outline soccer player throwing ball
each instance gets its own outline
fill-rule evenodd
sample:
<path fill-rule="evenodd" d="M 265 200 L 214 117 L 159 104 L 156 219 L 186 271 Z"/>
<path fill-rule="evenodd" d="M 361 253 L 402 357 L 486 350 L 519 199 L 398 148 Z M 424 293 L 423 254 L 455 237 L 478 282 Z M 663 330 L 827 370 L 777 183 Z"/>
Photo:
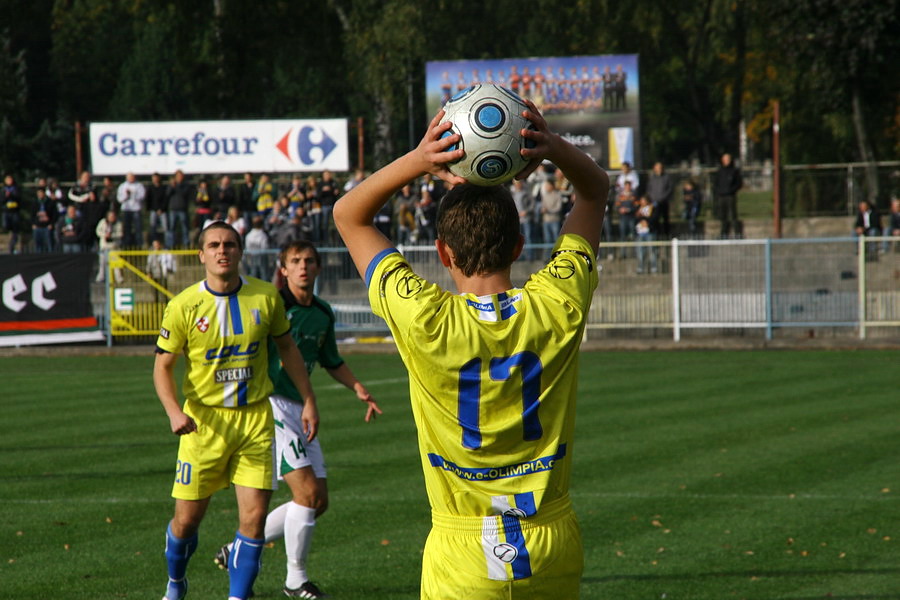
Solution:
<path fill-rule="evenodd" d="M 270 353 L 269 373 L 274 385 L 274 393 L 270 396 L 275 422 L 276 450 L 275 458 L 278 477 L 287 482 L 293 499 L 272 510 L 266 519 L 265 543 L 284 537 L 287 557 L 287 575 L 283 591 L 286 596 L 311 599 L 328 597 L 308 578 L 306 563 L 317 518 L 328 508 L 328 494 L 325 463 L 318 438 L 308 442 L 302 430 L 302 398 L 278 357 Z M 338 352 L 334 328 L 335 318 L 329 303 L 314 295 L 315 282 L 321 270 L 321 258 L 315 247 L 307 241 L 295 240 L 284 247 L 280 254 L 281 271 L 285 284 L 280 291 L 291 326 L 291 336 L 301 353 L 310 374 L 317 363 L 321 364 L 334 379 L 354 392 L 359 400 L 367 404 L 365 421 L 369 422 L 382 412 L 366 388 L 355 376 Z M 222 568 L 226 568 L 232 553 L 232 544 L 221 547 L 214 561 Z"/>
<path fill-rule="evenodd" d="M 260 567 L 266 513 L 275 481 L 272 454 L 274 426 L 271 405 L 267 400 L 273 388 L 268 375 L 268 337 L 272 337 L 290 380 L 300 390 L 304 403 L 301 422 L 308 443 L 317 434 L 318 416 L 315 398 L 302 358 L 292 339 L 282 299 L 272 284 L 239 275 L 242 252 L 240 236 L 230 225 L 216 221 L 201 232 L 199 258 L 206 271 L 206 279 L 181 292 L 167 304 L 158 341 L 153 376 L 156 392 L 169 418 L 172 432 L 180 437 L 174 487 L 175 512 L 167 530 L 165 553 L 169 579 L 164 600 L 181 600 L 187 594 L 186 566 L 198 543 L 198 530 L 213 493 L 233 483 L 238 504 L 239 526 L 233 542 L 236 549 L 228 563 L 231 600 L 247 599 Z M 178 356 L 183 353 L 187 359 L 182 389 L 184 405 L 179 404 L 174 372 Z"/>
<path fill-rule="evenodd" d="M 477 187 L 450 173 L 445 165 L 463 156 L 463 149 L 448 151 L 460 138 L 449 134 L 450 123 L 440 124 L 443 110 L 433 119 L 418 147 L 375 173 L 337 202 L 333 219 L 366 285 L 373 311 L 387 321 L 410 376 L 410 394 L 433 526 L 424 549 L 421 589 L 422 599 L 578 598 L 583 562 L 582 541 L 568 492 L 572 458 L 579 346 L 598 277 L 596 257 L 609 183 L 606 173 L 587 155 L 551 131 L 531 101 L 523 114 L 537 129 L 521 133 L 536 145 L 521 152 L 531 161 L 519 178 L 527 177 L 545 158 L 559 167 L 574 186 L 576 200 L 546 265 L 519 288 L 511 282 L 511 266 L 523 248 L 518 216 L 511 194 L 503 187 Z M 379 209 L 405 184 L 428 172 L 455 185 L 441 201 L 437 219 L 437 253 L 458 289 L 455 295 L 420 277 L 372 223 Z"/>

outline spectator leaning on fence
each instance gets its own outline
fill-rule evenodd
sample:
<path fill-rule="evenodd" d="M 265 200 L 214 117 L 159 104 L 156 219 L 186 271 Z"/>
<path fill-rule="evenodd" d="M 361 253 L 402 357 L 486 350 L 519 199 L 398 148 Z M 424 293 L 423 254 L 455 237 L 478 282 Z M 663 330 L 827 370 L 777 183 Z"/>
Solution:
<path fill-rule="evenodd" d="M 167 223 L 167 209 L 168 203 L 166 186 L 162 183 L 162 179 L 160 173 L 153 173 L 151 177 L 151 184 L 146 190 L 146 202 L 149 218 L 148 245 L 152 244 L 152 240 L 159 235 L 165 235 L 168 230 Z"/>
<path fill-rule="evenodd" d="M 119 204 L 121 215 L 121 224 L 124 232 L 122 242 L 124 247 L 140 247 L 143 243 L 142 221 L 143 217 L 143 208 L 146 195 L 146 190 L 143 184 L 137 181 L 134 173 L 127 173 L 126 180 L 118 186 L 116 198 Z"/>
<path fill-rule="evenodd" d="M 670 233 L 670 208 L 671 202 L 674 192 L 674 183 L 672 177 L 666 172 L 662 163 L 657 161 L 654 165 L 647 181 L 647 195 L 655 210 L 659 227 L 658 233 L 664 238 L 668 237 Z"/>
<path fill-rule="evenodd" d="M 4 179 L 3 192 L 3 228 L 10 234 L 9 243 L 9 253 L 11 254 L 15 252 L 21 225 L 20 209 L 21 207 L 21 197 L 19 189 L 12 174 L 7 174 Z"/>
<path fill-rule="evenodd" d="M 32 235 L 36 253 L 47 253 L 52 251 L 54 246 L 53 241 L 54 227 L 57 219 L 56 202 L 47 196 L 45 188 L 39 187 L 36 190 L 36 197 L 32 205 L 31 218 Z"/>
<path fill-rule="evenodd" d="M 99 246 L 98 259 L 98 272 L 95 281 L 100 282 L 105 281 L 108 261 L 108 251 L 120 249 L 124 236 L 124 228 L 123 223 L 119 220 L 116 211 L 109 210 L 105 218 L 100 220 L 96 226 L 95 231 Z M 115 269 L 115 278 L 117 283 L 121 282 L 122 278 L 121 269 Z"/>
<path fill-rule="evenodd" d="M 883 235 L 893 237 L 900 236 L 900 198 L 894 197 L 891 201 L 891 209 L 887 219 Z M 884 246 L 884 250 L 887 251 L 890 243 L 889 241 L 885 241 Z"/>
<path fill-rule="evenodd" d="M 715 190 L 719 211 L 719 216 L 721 223 L 721 237 L 729 236 L 732 232 L 737 233 L 738 222 L 737 213 L 737 193 L 743 186 L 741 171 L 735 166 L 731 155 L 726 153 L 721 156 L 721 164 L 715 176 Z"/>
<path fill-rule="evenodd" d="M 867 201 L 864 200 L 859 202 L 856 220 L 854 226 L 854 235 L 857 237 L 864 236 L 868 237 L 881 235 L 881 218 L 876 208 Z M 877 259 L 877 246 L 873 244 L 869 244 L 866 253 Z"/>

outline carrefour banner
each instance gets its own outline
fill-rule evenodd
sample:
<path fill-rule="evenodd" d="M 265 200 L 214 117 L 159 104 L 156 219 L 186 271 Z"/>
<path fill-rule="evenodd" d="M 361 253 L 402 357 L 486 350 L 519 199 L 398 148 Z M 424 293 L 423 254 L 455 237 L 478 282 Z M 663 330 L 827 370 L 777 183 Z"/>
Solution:
<path fill-rule="evenodd" d="M 94 253 L 80 254 L 16 255 L 6 257 L 0 264 L 0 346 L 14 346 L 91 341 L 101 341 L 105 338 L 93 313 L 90 297 L 91 268 L 97 257 Z"/>
<path fill-rule="evenodd" d="M 531 99 L 541 111 L 552 129 L 589 154 L 606 168 L 618 169 L 625 160 L 640 168 L 640 99 L 638 54 L 560 57 L 541 57 L 479 60 L 435 61 L 426 63 L 426 83 L 427 107 L 430 115 L 435 114 L 442 105 L 454 95 L 476 83 L 489 82 L 507 87 L 521 96 Z"/>
<path fill-rule="evenodd" d="M 90 128 L 91 169 L 95 175 L 119 175 L 130 172 L 140 175 L 171 173 L 179 169 L 188 174 L 262 172 L 348 171 L 349 167 L 348 124 L 346 119 L 315 119 L 309 120 L 193 121 L 163 122 L 91 123 Z"/>

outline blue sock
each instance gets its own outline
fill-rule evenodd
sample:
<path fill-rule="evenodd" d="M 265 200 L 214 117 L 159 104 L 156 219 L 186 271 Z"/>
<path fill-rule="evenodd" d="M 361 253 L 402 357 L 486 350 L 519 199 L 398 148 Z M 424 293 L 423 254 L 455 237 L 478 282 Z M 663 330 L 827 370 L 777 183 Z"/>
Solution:
<path fill-rule="evenodd" d="M 188 562 L 197 547 L 198 539 L 198 535 L 196 534 L 190 538 L 183 539 L 175 537 L 172 533 L 171 528 L 171 524 L 167 527 L 165 556 L 167 561 L 169 580 L 178 581 L 184 579 Z"/>
<path fill-rule="evenodd" d="M 236 533 L 233 547 L 229 556 L 228 567 L 230 582 L 230 589 L 229 596 L 235 598 L 246 599 L 252 590 L 253 584 L 261 568 L 261 556 L 265 540 L 249 538 Z"/>

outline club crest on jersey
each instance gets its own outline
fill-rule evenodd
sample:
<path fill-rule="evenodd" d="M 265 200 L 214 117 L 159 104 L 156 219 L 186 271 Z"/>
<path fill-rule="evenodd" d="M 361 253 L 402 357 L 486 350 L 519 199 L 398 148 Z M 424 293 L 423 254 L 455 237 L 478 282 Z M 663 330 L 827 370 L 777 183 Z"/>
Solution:
<path fill-rule="evenodd" d="M 196 324 L 197 329 L 202 333 L 204 333 L 208 330 L 210 325 L 209 320 L 206 316 L 199 318 Z"/>

